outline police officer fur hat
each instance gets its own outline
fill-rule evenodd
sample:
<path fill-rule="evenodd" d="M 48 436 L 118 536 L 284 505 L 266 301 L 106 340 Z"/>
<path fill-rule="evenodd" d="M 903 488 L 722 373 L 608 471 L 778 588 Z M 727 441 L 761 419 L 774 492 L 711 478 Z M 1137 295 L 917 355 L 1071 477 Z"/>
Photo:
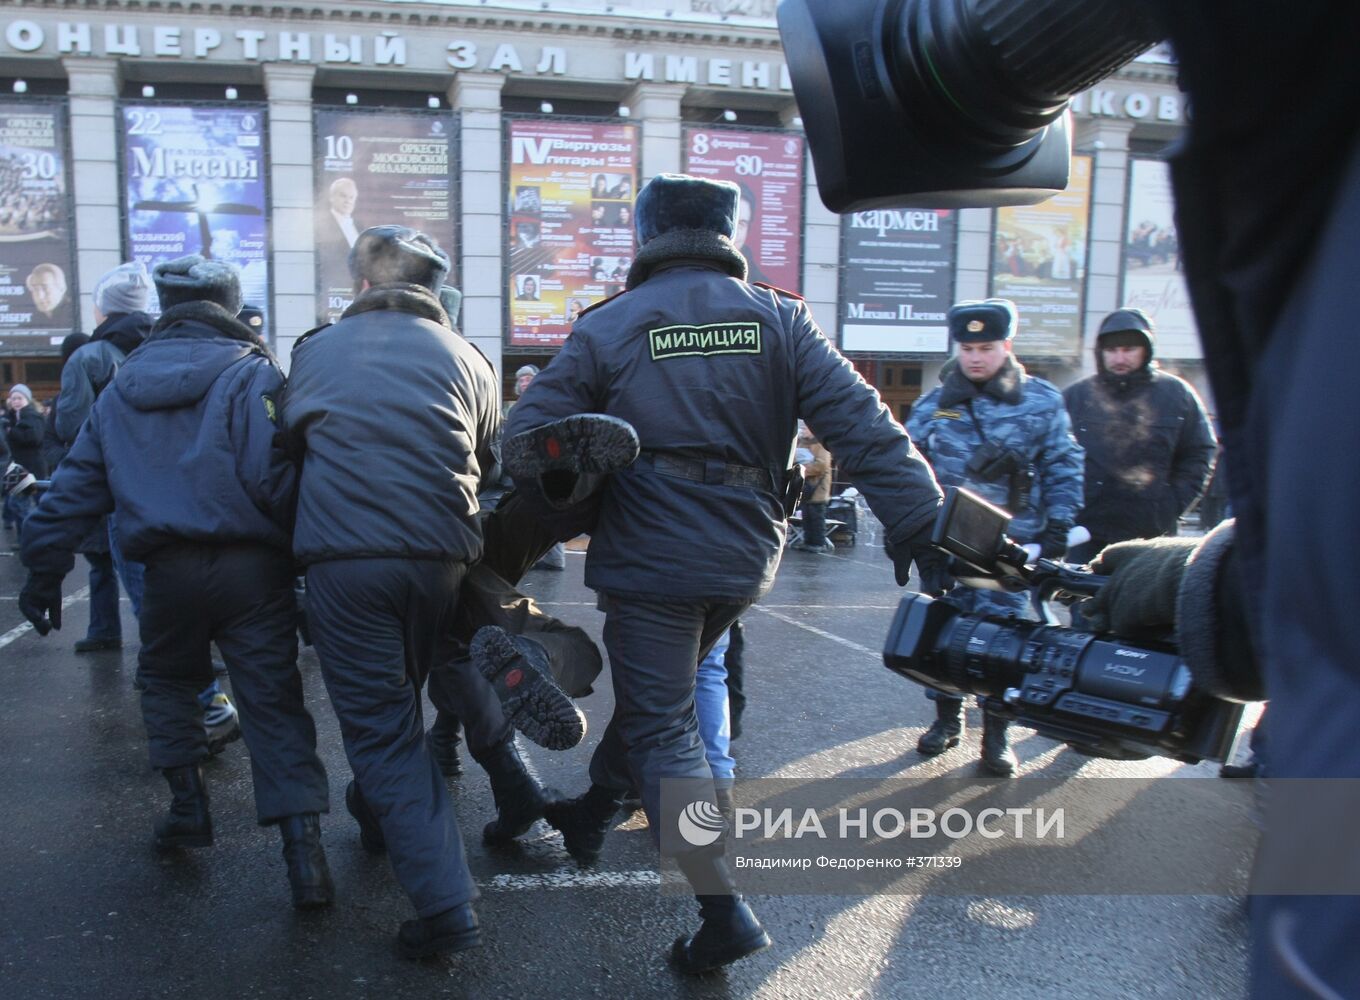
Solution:
<path fill-rule="evenodd" d="M 438 296 L 452 325 L 456 325 L 463 294 L 458 288 L 448 285 L 442 285 L 438 292 Z"/>
<path fill-rule="evenodd" d="M 1155 326 L 1150 318 L 1138 307 L 1124 307 L 1109 314 L 1102 322 L 1097 333 L 1097 349 L 1122 346 L 1145 346 L 1151 355 L 1155 348 Z"/>
<path fill-rule="evenodd" d="M 264 310 L 257 306 L 247 304 L 242 306 L 237 318 L 244 324 L 257 334 L 262 334 L 264 321 Z"/>
<path fill-rule="evenodd" d="M 1009 341 L 1014 337 L 1018 323 L 1018 310 L 1012 301 L 1002 298 L 991 298 L 984 300 L 968 300 L 957 303 L 947 313 L 947 325 L 952 341 L 970 343 L 996 340 Z"/>
<path fill-rule="evenodd" d="M 243 303 L 238 269 L 230 263 L 206 259 L 199 255 L 189 255 L 155 265 L 153 277 L 162 311 L 187 302 L 208 301 L 220 305 L 234 317 L 239 313 Z"/>
<path fill-rule="evenodd" d="M 382 225 L 366 229 L 359 236 L 349 254 L 348 262 L 351 275 L 355 281 L 366 280 L 372 285 L 403 283 L 420 285 L 437 294 L 449 272 L 450 259 L 433 238 L 415 229 L 393 225 Z"/>
<path fill-rule="evenodd" d="M 635 200 L 634 225 L 639 245 L 644 245 L 657 236 L 676 230 L 703 230 L 713 232 L 730 239 L 735 234 L 738 204 L 740 195 L 737 185 L 726 181 L 716 181 L 688 175 L 663 173 L 655 176 L 642 189 Z"/>

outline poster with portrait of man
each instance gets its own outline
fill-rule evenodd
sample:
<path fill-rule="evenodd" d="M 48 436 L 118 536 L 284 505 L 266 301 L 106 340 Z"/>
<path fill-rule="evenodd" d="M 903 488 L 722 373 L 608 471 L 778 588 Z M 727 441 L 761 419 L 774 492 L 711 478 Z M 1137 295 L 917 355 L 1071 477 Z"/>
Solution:
<path fill-rule="evenodd" d="M 452 194 L 454 163 L 451 118 L 446 112 L 415 110 L 318 108 L 314 113 L 316 148 L 316 205 L 314 211 L 318 291 L 318 321 L 334 322 L 353 299 L 353 284 L 348 267 L 348 254 L 360 232 L 372 226 L 392 224 L 426 232 L 457 262 L 455 211 Z M 448 282 L 456 286 L 459 276 L 451 271 Z"/>
<path fill-rule="evenodd" d="M 0 347 L 50 348 L 73 330 L 76 320 L 74 274 L 67 179 L 67 144 L 65 107 L 58 102 L 38 100 L 0 101 Z"/>
<path fill-rule="evenodd" d="M 684 171 L 692 175 L 735 183 L 741 189 L 734 241 L 748 263 L 748 279 L 797 292 L 801 290 L 804 154 L 804 137 L 786 132 L 688 127 L 683 132 Z"/>

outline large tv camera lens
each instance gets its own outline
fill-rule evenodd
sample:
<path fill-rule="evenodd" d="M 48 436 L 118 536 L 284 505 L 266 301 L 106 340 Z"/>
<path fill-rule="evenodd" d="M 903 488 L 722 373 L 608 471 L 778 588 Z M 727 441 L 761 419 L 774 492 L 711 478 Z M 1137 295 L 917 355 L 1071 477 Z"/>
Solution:
<path fill-rule="evenodd" d="M 1070 147 L 1066 108 L 1069 98 L 1115 70 L 1161 37 L 1146 5 L 1110 0 L 876 0 L 836 3 L 818 0 L 783 0 L 778 11 L 780 30 L 798 104 L 817 113 L 804 115 L 820 192 L 832 211 L 907 204 L 936 208 L 1039 201 L 1066 186 Z"/>
<path fill-rule="evenodd" d="M 1211 696 L 1197 687 L 1187 666 L 1171 647 L 1129 642 L 1041 623 L 963 613 L 949 601 L 910 594 L 902 599 L 885 647 L 884 660 L 889 669 L 935 689 L 957 695 L 975 694 L 989 699 L 995 709 L 1050 737 L 1097 755 L 1126 759 L 1157 754 L 1195 763 L 1203 759 L 1223 760 L 1229 752 L 1243 706 Z"/>

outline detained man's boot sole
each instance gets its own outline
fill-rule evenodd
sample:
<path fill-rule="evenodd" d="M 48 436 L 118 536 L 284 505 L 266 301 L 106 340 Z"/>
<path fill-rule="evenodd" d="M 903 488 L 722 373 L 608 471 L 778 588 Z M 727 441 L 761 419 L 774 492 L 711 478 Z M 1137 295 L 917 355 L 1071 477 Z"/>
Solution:
<path fill-rule="evenodd" d="M 627 467 L 635 460 L 639 452 L 639 440 L 633 427 L 624 420 L 601 414 L 578 414 L 521 433 L 504 441 L 501 461 L 510 475 L 525 479 L 556 471 L 592 474 L 606 474 Z"/>
<path fill-rule="evenodd" d="M 536 744 L 552 750 L 568 750 L 583 741 L 586 730 L 585 715 L 549 674 L 522 654 L 505 631 L 495 626 L 485 626 L 476 633 L 470 647 L 473 662 L 493 687 L 511 724 Z"/>
<path fill-rule="evenodd" d="M 772 940 L 762 927 L 757 933 L 744 938 L 727 942 L 722 948 L 696 955 L 690 948 L 694 936 L 684 936 L 677 938 L 673 945 L 670 956 L 671 964 L 680 972 L 687 975 L 700 975 L 714 971 L 754 954 L 771 946 Z"/>

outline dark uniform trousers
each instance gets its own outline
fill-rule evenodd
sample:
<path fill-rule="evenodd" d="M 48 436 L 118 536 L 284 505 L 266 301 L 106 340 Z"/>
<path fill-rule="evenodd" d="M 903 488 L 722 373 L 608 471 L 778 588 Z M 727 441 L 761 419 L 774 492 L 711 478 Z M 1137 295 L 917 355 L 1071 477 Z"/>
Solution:
<path fill-rule="evenodd" d="M 420 692 L 434 664 L 442 664 L 449 696 L 458 698 L 457 713 L 466 720 L 504 718 L 492 688 L 467 662 L 460 666 L 452 657 L 451 628 L 467 566 L 455 561 L 371 558 L 327 561 L 314 564 L 307 571 L 308 615 L 327 690 L 340 725 L 347 756 L 364 799 L 380 824 L 395 874 L 421 917 L 434 915 L 477 897 L 453 808 L 437 763 L 425 740 Z"/>
<path fill-rule="evenodd" d="M 297 667 L 296 608 L 291 554 L 259 544 L 213 544 L 185 542 L 158 548 L 146 562 L 144 599 L 140 617 L 141 644 L 139 669 L 146 686 L 141 699 L 153 768 L 162 769 L 195 764 L 208 754 L 198 694 L 213 681 L 210 642 L 216 641 L 227 666 L 239 709 L 242 734 L 250 753 L 257 816 L 261 825 L 301 813 L 325 813 L 329 807 L 327 777 L 316 751 L 315 725 L 304 705 L 302 683 Z"/>
<path fill-rule="evenodd" d="M 591 760 L 591 782 L 622 793 L 639 786 L 654 840 L 660 845 L 660 783 L 662 779 L 696 779 L 707 784 L 712 802 L 712 777 L 699 731 L 694 701 L 697 666 L 727 629 L 753 603 L 701 599 L 643 600 L 612 593 L 601 596 L 600 605 L 605 614 L 604 635 L 615 695 L 614 713 Z"/>

